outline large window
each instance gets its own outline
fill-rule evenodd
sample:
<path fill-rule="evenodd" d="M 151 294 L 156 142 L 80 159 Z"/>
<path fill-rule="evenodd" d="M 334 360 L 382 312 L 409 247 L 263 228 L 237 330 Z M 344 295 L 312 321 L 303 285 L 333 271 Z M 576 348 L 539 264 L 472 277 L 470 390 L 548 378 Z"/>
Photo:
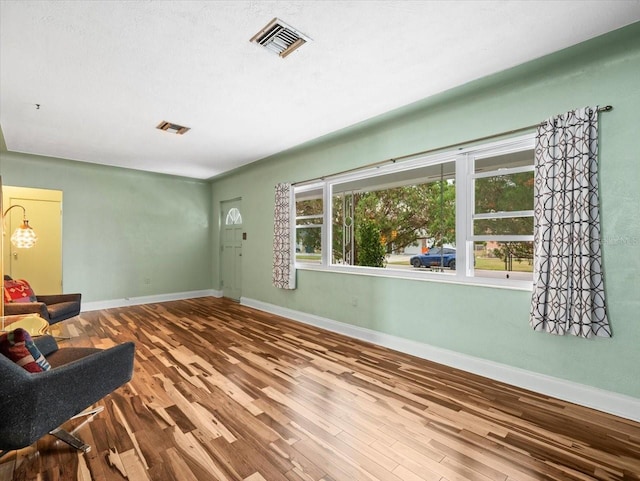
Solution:
<path fill-rule="evenodd" d="M 408 255 L 428 252 L 432 248 L 455 245 L 455 161 L 443 161 L 405 170 L 332 184 L 332 263 L 371 267 L 412 268 Z M 425 264 L 431 269 L 434 265 Z"/>
<path fill-rule="evenodd" d="M 530 284 L 532 276 L 533 204 L 533 134 L 517 139 L 409 160 L 338 176 L 310 185 L 296 186 L 296 260 L 299 268 L 331 269 L 383 275 L 524 287 Z"/>
<path fill-rule="evenodd" d="M 534 174 L 533 169 L 534 151 L 529 149 L 505 154 L 474 158 L 473 185 L 473 208 L 471 236 L 475 262 L 473 266 L 474 276 L 495 277 L 509 279 L 532 280 L 533 262 L 533 216 Z"/>

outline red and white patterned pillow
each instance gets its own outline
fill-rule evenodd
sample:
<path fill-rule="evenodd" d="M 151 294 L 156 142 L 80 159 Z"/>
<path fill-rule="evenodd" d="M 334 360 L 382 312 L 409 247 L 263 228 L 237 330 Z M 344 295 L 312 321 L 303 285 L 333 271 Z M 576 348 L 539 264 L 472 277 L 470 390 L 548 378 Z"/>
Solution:
<path fill-rule="evenodd" d="M 15 280 L 4 280 L 4 291 L 5 303 L 19 303 L 36 302 L 37 300 L 36 296 L 29 284 L 26 280 L 21 279 Z"/>
<path fill-rule="evenodd" d="M 31 337 L 27 331 L 21 328 L 17 328 L 0 336 L 0 353 L 28 371 L 34 373 L 45 371 L 50 369 L 50 365 L 34 343 Z"/>

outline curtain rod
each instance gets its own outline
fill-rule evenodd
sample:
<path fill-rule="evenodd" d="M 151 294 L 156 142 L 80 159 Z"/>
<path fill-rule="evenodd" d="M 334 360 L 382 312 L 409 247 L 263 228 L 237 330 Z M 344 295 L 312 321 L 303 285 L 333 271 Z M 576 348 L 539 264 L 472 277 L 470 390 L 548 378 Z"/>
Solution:
<path fill-rule="evenodd" d="M 392 163 L 414 157 L 451 149 L 465 145 L 487 140 L 503 136 L 517 134 L 537 127 L 548 122 L 546 120 L 540 123 L 518 128 L 500 133 L 481 137 L 448 145 L 442 147 L 434 148 L 418 152 L 371 163 L 361 166 L 345 170 L 339 172 L 292 183 L 293 186 L 312 182 L 342 175 L 383 165 L 388 163 Z M 598 112 L 607 112 L 613 110 L 613 106 L 607 105 L 597 109 Z"/>

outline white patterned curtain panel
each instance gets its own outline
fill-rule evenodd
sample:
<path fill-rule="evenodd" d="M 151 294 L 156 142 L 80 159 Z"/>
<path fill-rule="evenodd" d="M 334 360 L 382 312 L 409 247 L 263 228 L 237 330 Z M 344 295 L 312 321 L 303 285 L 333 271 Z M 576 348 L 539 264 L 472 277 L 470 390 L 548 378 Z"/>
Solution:
<path fill-rule="evenodd" d="M 606 312 L 601 255 L 597 168 L 598 140 L 598 108 L 583 108 L 552 118 L 538 126 L 535 151 L 534 250 L 534 284 L 530 320 L 533 329 L 560 335 L 569 334 L 587 338 L 594 336 L 612 337 Z"/>
<path fill-rule="evenodd" d="M 295 280 L 296 275 L 295 270 L 295 252 L 292 233 L 291 222 L 294 205 L 293 190 L 291 184 L 285 183 L 279 183 L 275 188 L 274 229 L 273 258 L 273 286 L 284 289 L 295 289 Z"/>

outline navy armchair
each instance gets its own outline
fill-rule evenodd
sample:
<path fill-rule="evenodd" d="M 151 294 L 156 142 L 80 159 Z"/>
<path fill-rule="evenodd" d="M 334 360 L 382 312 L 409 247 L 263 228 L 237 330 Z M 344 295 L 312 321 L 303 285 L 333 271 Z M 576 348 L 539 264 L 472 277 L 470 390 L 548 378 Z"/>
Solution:
<path fill-rule="evenodd" d="M 75 447 L 86 452 L 90 447 L 73 435 L 58 428 L 64 423 L 132 379 L 135 346 L 133 342 L 126 342 L 104 350 L 93 348 L 59 348 L 54 338 L 50 336 L 43 336 L 33 341 L 52 367 L 49 371 L 30 373 L 0 353 L 0 442 L 0 456 L 10 450 L 19 449 L 29 446 L 46 434 L 51 434 Z"/>
<path fill-rule="evenodd" d="M 81 310 L 81 293 L 73 293 L 69 294 L 43 295 L 36 295 L 37 302 L 19 303 L 5 302 L 5 316 L 31 314 L 37 314 L 48 322 L 50 325 L 79 315 Z M 4 281 L 13 279 L 9 276 L 4 274 Z"/>

